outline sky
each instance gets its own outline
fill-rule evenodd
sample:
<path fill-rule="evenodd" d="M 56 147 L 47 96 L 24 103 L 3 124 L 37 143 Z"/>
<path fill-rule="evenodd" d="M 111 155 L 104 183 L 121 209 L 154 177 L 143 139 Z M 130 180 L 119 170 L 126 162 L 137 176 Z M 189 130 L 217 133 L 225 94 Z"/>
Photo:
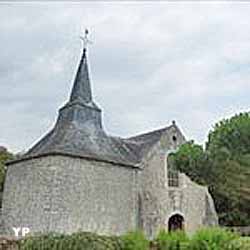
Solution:
<path fill-rule="evenodd" d="M 82 50 L 82 44 L 79 37 L 87 26 L 90 32 L 88 38 L 93 42 L 88 48 L 88 55 L 94 101 L 102 108 L 104 127 L 109 134 L 122 137 L 126 137 L 168 126 L 175 120 L 187 139 L 192 139 L 201 144 L 205 143 L 208 134 L 216 122 L 240 112 L 249 112 L 250 105 L 250 3 L 222 2 L 119 2 L 99 2 L 87 2 L 82 3 L 72 2 L 50 2 L 44 3 L 32 2 L 0 3 L 0 144 L 15 152 L 23 152 L 28 149 L 53 127 L 57 117 L 58 109 L 64 105 L 68 99 Z"/>

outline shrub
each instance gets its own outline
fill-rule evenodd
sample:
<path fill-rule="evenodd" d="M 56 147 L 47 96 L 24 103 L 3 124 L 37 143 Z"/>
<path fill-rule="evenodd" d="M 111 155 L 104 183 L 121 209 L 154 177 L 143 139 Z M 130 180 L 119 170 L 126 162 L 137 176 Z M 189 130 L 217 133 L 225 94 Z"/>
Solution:
<path fill-rule="evenodd" d="M 130 232 L 122 236 L 123 244 L 123 250 L 148 250 L 149 248 L 149 242 L 146 238 L 143 232 L 139 231 L 134 231 L 136 232 Z"/>
<path fill-rule="evenodd" d="M 241 247 L 240 250 L 249 250 L 250 248 L 250 237 L 241 237 L 239 241 L 240 247 Z"/>
<path fill-rule="evenodd" d="M 46 235 L 28 237 L 19 241 L 19 250 L 149 250 L 149 242 L 146 238 L 143 232 L 137 231 L 128 233 L 123 236 L 119 237 L 100 236 L 93 233 L 82 232 L 74 233 L 70 235 L 55 234 L 51 233 Z M 183 231 L 179 231 L 168 233 L 164 230 L 160 231 L 152 245 L 158 250 L 250 250 L 250 240 L 246 237 L 240 237 L 236 234 L 219 228 L 212 228 L 208 229 L 201 229 L 190 239 Z"/>
<path fill-rule="evenodd" d="M 182 231 L 178 231 L 172 232 L 169 233 L 164 230 L 161 230 L 157 236 L 156 240 L 159 250 L 188 250 L 189 248 L 189 239 L 186 234 Z"/>
<path fill-rule="evenodd" d="M 196 233 L 192 238 L 190 242 L 190 249 L 195 250 L 236 250 L 240 249 L 235 243 L 239 240 L 239 236 L 236 234 L 221 228 L 206 228 L 198 231 Z"/>
<path fill-rule="evenodd" d="M 75 233 L 71 235 L 48 234 L 46 235 L 40 236 L 28 237 L 20 241 L 19 246 L 19 250 L 123 250 L 123 243 L 120 238 L 116 237 L 101 236 L 91 233 L 81 232 L 79 233 Z"/>

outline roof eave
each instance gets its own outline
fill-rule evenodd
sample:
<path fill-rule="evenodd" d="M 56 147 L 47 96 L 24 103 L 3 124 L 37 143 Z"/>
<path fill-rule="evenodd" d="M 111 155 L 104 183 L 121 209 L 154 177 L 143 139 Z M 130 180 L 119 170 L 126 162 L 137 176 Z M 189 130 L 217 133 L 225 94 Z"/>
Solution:
<path fill-rule="evenodd" d="M 34 159 L 51 156 L 63 156 L 75 158 L 80 158 L 84 159 L 89 160 L 100 162 L 104 162 L 109 163 L 114 165 L 118 165 L 131 168 L 140 169 L 140 164 L 136 163 L 126 163 L 112 160 L 102 159 L 98 157 L 83 155 L 68 153 L 63 152 L 59 152 L 53 151 L 55 152 L 51 152 L 38 154 L 23 156 L 14 160 L 13 160 L 6 162 L 7 167 L 8 166 L 17 163 Z"/>

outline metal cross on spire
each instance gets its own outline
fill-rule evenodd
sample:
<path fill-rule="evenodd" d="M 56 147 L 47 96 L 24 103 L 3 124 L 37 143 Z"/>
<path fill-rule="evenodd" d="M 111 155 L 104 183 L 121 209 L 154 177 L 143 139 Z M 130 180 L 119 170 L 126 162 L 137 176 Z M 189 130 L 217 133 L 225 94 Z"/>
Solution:
<path fill-rule="evenodd" d="M 85 29 L 84 36 L 85 37 L 81 36 L 80 37 L 80 38 L 83 42 L 83 49 L 86 50 L 87 49 L 87 45 L 92 43 L 88 38 L 89 31 L 87 30 L 89 29 Z"/>

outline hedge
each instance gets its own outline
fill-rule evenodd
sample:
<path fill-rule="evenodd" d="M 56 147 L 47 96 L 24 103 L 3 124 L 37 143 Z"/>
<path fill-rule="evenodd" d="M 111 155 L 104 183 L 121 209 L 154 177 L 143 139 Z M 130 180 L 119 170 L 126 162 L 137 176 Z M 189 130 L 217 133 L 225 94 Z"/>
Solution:
<path fill-rule="evenodd" d="M 183 232 L 178 232 L 168 233 L 162 230 L 158 234 L 153 241 L 147 240 L 144 234 L 139 231 L 135 232 L 131 232 L 119 237 L 117 236 L 101 236 L 93 233 L 83 232 L 75 233 L 70 235 L 56 234 L 51 233 L 51 234 L 36 236 L 31 236 L 17 241 L 17 250 L 250 250 L 250 238 L 242 238 L 238 235 L 224 229 L 216 228 L 209 229 L 202 229 L 198 231 L 192 236 L 188 236 Z M 5 247 L 6 250 L 12 249 L 11 248 Z"/>

